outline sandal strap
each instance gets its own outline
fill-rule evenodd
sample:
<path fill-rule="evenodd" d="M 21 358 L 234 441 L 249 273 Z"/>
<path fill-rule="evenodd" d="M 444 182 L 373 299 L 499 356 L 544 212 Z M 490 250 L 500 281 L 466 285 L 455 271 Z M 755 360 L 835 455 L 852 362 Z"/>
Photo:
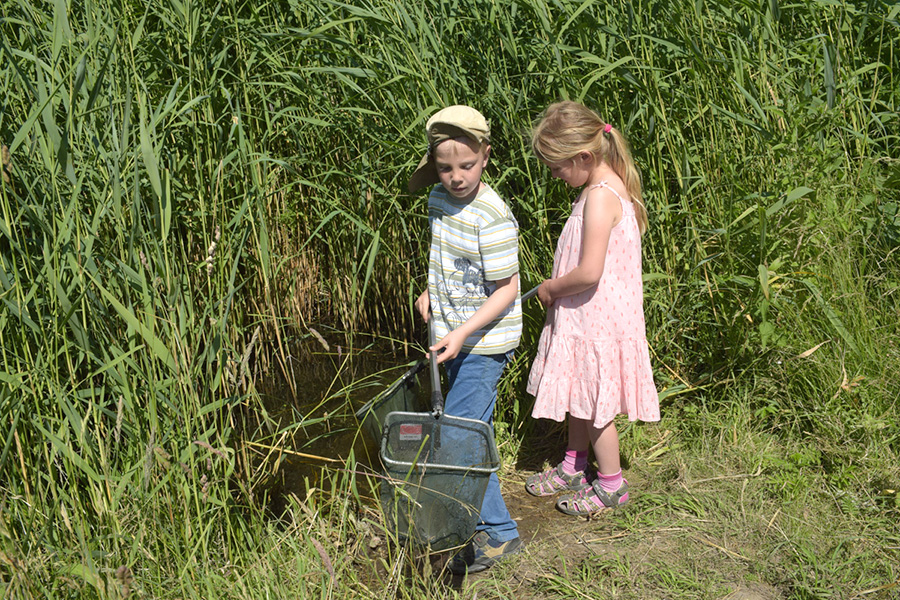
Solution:
<path fill-rule="evenodd" d="M 562 462 L 557 465 L 555 471 L 555 475 L 561 479 L 568 484 L 569 484 L 577 478 L 575 477 L 580 477 L 584 475 L 583 470 L 570 475 L 566 473 L 563 467 L 563 463 Z"/>
<path fill-rule="evenodd" d="M 592 484 L 592 489 L 594 493 L 605 507 L 614 509 L 619 507 L 620 500 L 624 495 L 628 493 L 628 487 L 627 482 L 623 480 L 622 484 L 616 492 L 610 494 L 600 485 L 599 480 L 595 480 Z"/>
<path fill-rule="evenodd" d="M 599 501 L 606 509 L 617 509 L 621 507 L 620 501 L 628 492 L 627 482 L 623 481 L 622 486 L 615 492 L 611 494 L 602 488 L 596 479 L 591 485 L 569 496 L 560 498 L 557 505 L 562 507 L 564 513 L 576 515 L 587 515 L 600 510 L 591 495 L 595 495 Z"/>
<path fill-rule="evenodd" d="M 555 468 L 551 468 L 544 471 L 529 479 L 528 484 L 537 490 L 550 493 L 565 489 L 575 481 L 580 478 L 585 476 L 585 471 L 580 471 L 570 475 L 564 472 L 562 461 Z M 562 487 L 553 479 L 557 477 L 566 484 Z"/>
<path fill-rule="evenodd" d="M 557 485 L 553 478 L 558 477 L 567 484 L 571 481 L 572 477 L 568 476 L 564 471 L 561 463 L 554 468 L 551 468 L 539 474 L 538 481 L 542 484 L 546 483 L 555 488 Z"/>

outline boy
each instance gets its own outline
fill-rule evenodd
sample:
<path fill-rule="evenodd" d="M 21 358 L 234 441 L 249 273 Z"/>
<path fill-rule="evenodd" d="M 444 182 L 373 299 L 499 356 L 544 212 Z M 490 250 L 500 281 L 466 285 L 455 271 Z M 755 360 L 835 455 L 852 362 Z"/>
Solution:
<path fill-rule="evenodd" d="M 473 108 L 457 105 L 445 108 L 433 115 L 426 124 L 428 150 L 408 183 L 411 192 L 433 183 L 428 204 L 431 235 L 428 286 L 414 304 L 426 322 L 432 309 L 437 343 L 429 348 L 429 352 L 439 352 L 437 363 L 445 363 L 449 387 L 445 400 L 445 414 L 476 419 L 491 424 L 497 395 L 497 384 L 504 368 L 518 344 L 522 326 L 518 271 L 517 224 L 506 203 L 480 178 L 490 155 L 490 128 L 483 115 Z M 459 574 L 481 571 L 522 548 L 516 524 L 510 516 L 502 497 L 497 474 L 491 474 L 475 537 L 449 564 L 450 571 Z"/>

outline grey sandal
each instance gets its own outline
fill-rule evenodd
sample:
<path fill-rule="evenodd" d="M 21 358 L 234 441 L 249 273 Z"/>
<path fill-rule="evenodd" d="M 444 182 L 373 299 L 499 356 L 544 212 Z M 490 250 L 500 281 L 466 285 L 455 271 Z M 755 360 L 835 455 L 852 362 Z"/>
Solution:
<path fill-rule="evenodd" d="M 527 479 L 525 486 L 527 492 L 534 496 L 547 496 L 555 494 L 562 491 L 577 491 L 590 486 L 584 471 L 580 471 L 570 475 L 565 473 L 561 462 L 560 464 L 541 473 L 533 475 Z"/>
<path fill-rule="evenodd" d="M 588 516 L 595 513 L 607 510 L 616 510 L 626 505 L 629 501 L 627 481 L 623 481 L 622 486 L 615 492 L 611 494 L 602 488 L 599 481 L 595 480 L 592 485 L 573 494 L 568 494 L 558 499 L 556 506 L 563 513 L 575 516 Z"/>

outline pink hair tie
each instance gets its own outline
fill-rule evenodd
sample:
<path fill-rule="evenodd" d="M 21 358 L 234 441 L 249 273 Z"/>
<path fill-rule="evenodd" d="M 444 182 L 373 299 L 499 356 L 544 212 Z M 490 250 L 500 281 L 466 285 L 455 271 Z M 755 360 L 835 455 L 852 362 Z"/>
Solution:
<path fill-rule="evenodd" d="M 608 123 L 604 125 L 604 131 L 606 134 L 610 133 L 612 129 L 612 125 Z"/>

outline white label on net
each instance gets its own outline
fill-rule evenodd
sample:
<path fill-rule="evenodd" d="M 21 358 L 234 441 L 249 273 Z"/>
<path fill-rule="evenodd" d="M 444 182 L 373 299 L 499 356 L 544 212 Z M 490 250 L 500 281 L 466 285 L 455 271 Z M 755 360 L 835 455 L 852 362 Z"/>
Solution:
<path fill-rule="evenodd" d="M 399 427 L 399 441 L 422 441 L 422 424 L 401 424 Z"/>

